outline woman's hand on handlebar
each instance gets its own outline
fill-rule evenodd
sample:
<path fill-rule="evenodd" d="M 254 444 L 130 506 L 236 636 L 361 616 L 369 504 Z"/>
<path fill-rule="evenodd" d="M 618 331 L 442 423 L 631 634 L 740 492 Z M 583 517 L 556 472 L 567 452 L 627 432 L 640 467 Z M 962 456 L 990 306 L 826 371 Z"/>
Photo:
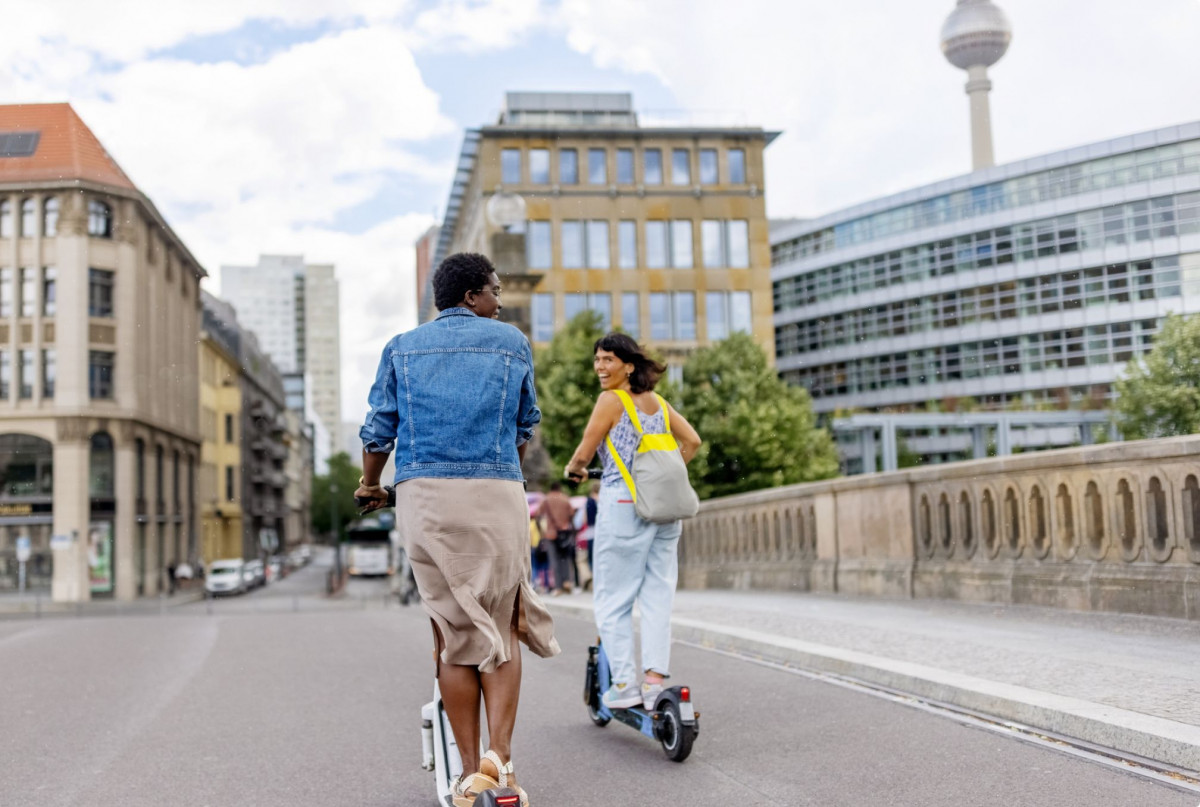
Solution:
<path fill-rule="evenodd" d="M 587 467 L 585 463 L 573 461 L 567 465 L 564 471 L 564 477 L 572 482 L 577 484 L 587 479 L 588 475 Z"/>
<path fill-rule="evenodd" d="M 360 508 L 360 513 L 364 514 L 387 506 L 388 498 L 388 490 L 381 488 L 369 489 L 361 485 L 354 491 L 354 496 L 356 503 Z"/>

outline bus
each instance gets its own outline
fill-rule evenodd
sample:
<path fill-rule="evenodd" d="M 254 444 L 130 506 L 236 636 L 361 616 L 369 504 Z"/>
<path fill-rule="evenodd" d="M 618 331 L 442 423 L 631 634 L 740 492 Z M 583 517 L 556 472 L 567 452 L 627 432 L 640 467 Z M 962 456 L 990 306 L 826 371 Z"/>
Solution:
<path fill-rule="evenodd" d="M 357 520 L 348 526 L 346 537 L 342 549 L 344 564 L 349 574 L 353 576 L 389 576 L 394 573 L 397 555 L 394 544 L 392 519 L 371 515 Z"/>

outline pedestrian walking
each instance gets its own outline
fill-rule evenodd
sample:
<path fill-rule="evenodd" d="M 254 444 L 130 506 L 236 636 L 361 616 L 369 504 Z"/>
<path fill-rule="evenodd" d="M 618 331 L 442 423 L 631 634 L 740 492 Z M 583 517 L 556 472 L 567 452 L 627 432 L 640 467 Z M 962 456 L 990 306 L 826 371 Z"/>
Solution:
<path fill-rule="evenodd" d="M 529 798 L 517 784 L 512 758 L 511 740 L 517 712 L 522 667 L 518 639 L 542 658 L 560 653 L 549 614 L 530 584 L 528 507 L 520 462 L 541 415 L 536 403 L 531 346 L 520 330 L 495 320 L 501 308 L 499 279 L 491 262 L 483 255 L 460 253 L 445 258 L 432 280 L 438 318 L 390 340 L 383 352 L 369 399 L 370 410 L 360 433 L 363 443 L 363 475 L 354 496 L 372 499 L 367 512 L 385 505 L 387 497 L 379 478 L 390 452 L 395 450 L 397 526 L 406 544 L 422 606 L 432 621 L 437 679 L 464 768 L 452 785 L 454 807 L 470 807 L 480 792 L 504 785 L 517 789 L 523 806 Z M 480 756 L 480 700 L 485 706 L 490 750 Z"/>
<path fill-rule="evenodd" d="M 569 479 L 585 479 L 588 466 L 599 451 L 603 466 L 596 521 L 594 560 L 594 616 L 610 662 L 613 683 L 602 699 L 612 709 L 654 703 L 670 671 L 670 617 L 678 573 L 677 551 L 682 521 L 659 523 L 644 520 L 637 514 L 629 471 L 642 434 L 671 434 L 685 463 L 692 459 L 702 440 L 685 418 L 652 390 L 666 368 L 648 357 L 633 338 L 613 332 L 595 342 L 593 365 L 602 389 L 581 441 L 564 472 Z M 636 601 L 640 609 L 643 682 L 639 691 L 634 660 L 632 611 Z"/>
<path fill-rule="evenodd" d="M 550 568 L 554 579 L 553 594 L 570 593 L 574 584 L 575 530 L 573 524 L 574 509 L 563 491 L 561 482 L 554 481 L 539 508 L 539 514 L 545 521 L 546 526 L 542 542 L 547 544 Z"/>

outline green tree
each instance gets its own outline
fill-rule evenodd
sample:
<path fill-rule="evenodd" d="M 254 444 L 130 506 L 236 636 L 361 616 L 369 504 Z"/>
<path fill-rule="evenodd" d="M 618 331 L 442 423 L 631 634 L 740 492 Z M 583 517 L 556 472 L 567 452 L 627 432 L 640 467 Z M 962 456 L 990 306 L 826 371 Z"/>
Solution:
<path fill-rule="evenodd" d="M 1173 314 L 1168 316 L 1150 351 L 1143 356 L 1129 361 L 1122 376 L 1115 385 L 1117 395 L 1114 405 L 1117 424 L 1125 439 L 1141 439 L 1189 434 L 1200 432 L 1200 315 L 1185 317 Z"/>
<path fill-rule="evenodd" d="M 329 459 L 329 473 L 313 475 L 311 513 L 312 527 L 317 534 L 326 535 L 332 531 L 331 520 L 331 483 L 336 485 L 336 498 L 339 538 L 344 537 L 346 526 L 358 516 L 353 497 L 361 472 L 352 462 L 348 452 L 338 452 Z"/>
<path fill-rule="evenodd" d="M 769 365 L 765 352 L 747 334 L 738 334 L 694 353 L 684 366 L 680 409 L 699 433 L 704 443 L 689 468 L 693 484 L 702 499 L 789 484 L 835 477 L 839 460 L 830 432 L 817 426 L 807 390 L 785 384 Z"/>
<path fill-rule="evenodd" d="M 539 429 L 542 444 L 550 456 L 552 464 L 552 477 L 558 477 L 577 446 L 600 391 L 599 382 L 593 370 L 593 344 L 604 334 L 600 315 L 591 311 L 584 311 L 575 317 L 555 335 L 549 344 L 535 352 L 535 374 L 538 402 L 543 416 Z"/>

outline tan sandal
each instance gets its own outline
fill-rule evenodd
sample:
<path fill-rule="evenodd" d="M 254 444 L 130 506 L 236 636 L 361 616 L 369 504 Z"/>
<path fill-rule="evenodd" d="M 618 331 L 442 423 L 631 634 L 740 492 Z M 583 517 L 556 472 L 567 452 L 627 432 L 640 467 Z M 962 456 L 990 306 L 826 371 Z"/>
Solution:
<path fill-rule="evenodd" d="M 500 787 L 510 787 L 518 793 L 521 807 L 529 807 L 529 799 L 526 792 L 512 780 L 515 779 L 512 760 L 502 764 L 498 755 L 495 751 L 489 749 L 483 756 L 480 763 L 481 775 L 498 780 Z M 495 769 L 495 776 L 491 777 L 491 773 L 483 773 L 485 764 Z"/>
<path fill-rule="evenodd" d="M 502 786 L 495 779 L 480 772 L 467 775 L 461 775 L 451 783 L 451 792 L 454 807 L 473 807 L 477 796 L 484 791 Z"/>

